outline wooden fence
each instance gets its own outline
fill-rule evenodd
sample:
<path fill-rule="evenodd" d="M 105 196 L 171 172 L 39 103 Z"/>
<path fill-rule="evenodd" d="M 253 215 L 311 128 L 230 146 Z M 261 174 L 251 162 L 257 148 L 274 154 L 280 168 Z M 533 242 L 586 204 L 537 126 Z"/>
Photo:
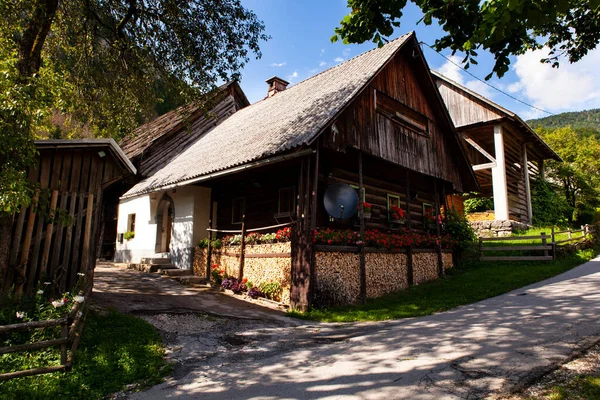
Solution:
<path fill-rule="evenodd" d="M 556 231 L 552 228 L 550 236 L 543 231 L 540 235 L 524 236 L 497 237 L 491 238 L 479 238 L 479 261 L 551 261 L 556 259 L 557 247 L 586 239 L 591 232 L 591 228 L 588 224 L 577 230 L 568 229 L 561 231 Z M 504 246 L 484 246 L 484 243 L 500 243 L 508 241 L 533 241 L 538 239 L 540 243 L 517 245 L 519 244 L 511 244 Z M 539 254 L 505 255 L 486 256 L 485 254 L 491 252 L 534 252 Z M 569 235 L 567 239 L 556 240 L 558 235 L 563 235 L 565 234 Z"/>
<path fill-rule="evenodd" d="M 61 326 L 61 331 L 58 338 L 18 345 L 0 347 L 0 355 L 18 352 L 25 352 L 39 350 L 56 346 L 60 346 L 60 365 L 50 366 L 43 366 L 36 368 L 0 374 L 0 381 L 3 381 L 15 378 L 62 371 L 70 371 L 72 367 L 76 350 L 79 344 L 89 297 L 92 286 L 90 281 L 84 293 L 84 301 L 80 303 L 76 302 L 72 309 L 68 315 L 57 319 L 27 322 L 9 325 L 4 325 L 0 326 L 0 336 L 21 331 L 30 331 L 38 329 L 46 329 Z"/>

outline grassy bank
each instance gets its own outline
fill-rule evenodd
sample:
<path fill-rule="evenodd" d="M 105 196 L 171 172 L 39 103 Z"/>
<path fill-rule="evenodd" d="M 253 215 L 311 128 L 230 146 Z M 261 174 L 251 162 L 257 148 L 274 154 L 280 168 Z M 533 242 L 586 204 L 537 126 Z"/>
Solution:
<path fill-rule="evenodd" d="M 553 262 L 487 262 L 471 261 L 450 270 L 445 278 L 415 286 L 405 290 L 370 300 L 364 305 L 339 307 L 327 309 L 315 309 L 305 314 L 290 311 L 289 315 L 300 318 L 329 322 L 374 321 L 422 316 L 451 309 L 461 305 L 468 304 L 499 295 L 562 273 L 591 259 L 597 254 L 597 250 L 583 250 L 560 258 Z"/>
<path fill-rule="evenodd" d="M 77 352 L 73 369 L 70 373 L 57 373 L 14 379 L 0 384 L 0 398 L 13 399 L 55 399 L 59 398 L 88 399 L 99 399 L 109 394 L 122 390 L 127 384 L 136 383 L 146 386 L 159 383 L 169 371 L 169 367 L 164 360 L 164 349 L 160 336 L 150 324 L 136 317 L 115 312 L 110 312 L 105 315 L 90 311 L 87 317 L 80 346 Z M 18 364 L 25 369 L 43 364 L 48 365 L 57 364 L 60 357 L 57 348 L 38 352 L 15 354 L 0 356 L 0 365 L 5 357 L 11 357 L 10 364 Z"/>

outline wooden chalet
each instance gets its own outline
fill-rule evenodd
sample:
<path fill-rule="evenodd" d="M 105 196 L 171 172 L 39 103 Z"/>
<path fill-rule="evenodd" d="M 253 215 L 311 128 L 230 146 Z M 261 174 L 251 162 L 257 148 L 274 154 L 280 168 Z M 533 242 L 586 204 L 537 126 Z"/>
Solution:
<path fill-rule="evenodd" d="M 413 32 L 409 33 L 379 48 L 367 52 L 288 88 L 287 82 L 275 77 L 269 80 L 269 94 L 265 99 L 242 109 L 196 140 L 191 146 L 154 173 L 131 188 L 122 198 L 127 199 L 162 191 L 168 193 L 184 186 L 202 186 L 210 189 L 211 227 L 221 229 L 238 229 L 244 220 L 247 230 L 291 221 L 295 221 L 292 248 L 292 304 L 307 304 L 311 266 L 310 233 L 316 228 L 397 229 L 390 221 L 388 210 L 394 204 L 408 211 L 406 224 L 411 228 L 422 229 L 428 216 L 436 214 L 448 194 L 478 190 L 475 176 Z M 352 184 L 364 200 L 373 206 L 370 220 L 332 221 L 324 211 L 323 193 L 330 184 L 338 182 Z"/>
<path fill-rule="evenodd" d="M 436 72 L 432 71 L 440 93 L 447 107 L 457 129 L 468 149 L 469 160 L 476 175 L 480 187 L 479 194 L 486 197 L 493 197 L 495 219 L 503 221 L 508 220 L 526 224 L 532 224 L 532 215 L 530 181 L 530 174 L 544 175 L 544 160 L 551 159 L 561 161 L 560 157 L 540 138 L 532 128 L 517 115 Z"/>

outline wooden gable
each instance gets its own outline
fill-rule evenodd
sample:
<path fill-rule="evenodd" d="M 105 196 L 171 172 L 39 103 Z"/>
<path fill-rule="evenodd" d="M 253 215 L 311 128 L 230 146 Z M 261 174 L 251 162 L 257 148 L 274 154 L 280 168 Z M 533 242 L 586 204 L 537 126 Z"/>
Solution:
<path fill-rule="evenodd" d="M 471 170 L 455 132 L 423 60 L 418 47 L 405 46 L 374 78 L 361 94 L 355 99 L 333 124 L 324 141 L 327 147 L 343 152 L 348 147 L 360 149 L 366 153 L 414 171 L 450 182 L 457 191 L 472 189 L 474 180 Z"/>

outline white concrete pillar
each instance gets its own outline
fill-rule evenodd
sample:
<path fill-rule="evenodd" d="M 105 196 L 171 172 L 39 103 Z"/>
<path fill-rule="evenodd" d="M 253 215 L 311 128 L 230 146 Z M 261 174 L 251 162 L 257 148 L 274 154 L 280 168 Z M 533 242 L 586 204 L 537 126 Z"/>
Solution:
<path fill-rule="evenodd" d="M 495 220 L 509 220 L 507 184 L 505 158 L 505 150 L 503 136 L 503 129 L 501 125 L 496 125 L 494 128 L 494 141 L 496 165 L 497 166 L 492 168 L 492 174 Z"/>
<path fill-rule="evenodd" d="M 531 198 L 530 179 L 528 167 L 528 162 L 527 145 L 525 142 L 523 145 L 523 167 L 525 186 L 526 197 L 526 201 L 528 220 L 528 224 L 532 224 L 532 207 Z"/>

